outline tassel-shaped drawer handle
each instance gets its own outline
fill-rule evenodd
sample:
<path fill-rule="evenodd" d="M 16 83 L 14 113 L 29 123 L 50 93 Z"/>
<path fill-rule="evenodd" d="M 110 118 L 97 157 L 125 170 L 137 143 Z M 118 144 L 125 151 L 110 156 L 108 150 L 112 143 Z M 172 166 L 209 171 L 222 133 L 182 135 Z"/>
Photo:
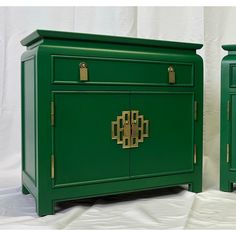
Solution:
<path fill-rule="evenodd" d="M 88 66 L 85 62 L 81 62 L 79 65 L 80 71 L 80 81 L 88 81 Z"/>
<path fill-rule="evenodd" d="M 176 83 L 175 76 L 175 71 L 173 66 L 169 66 L 168 68 L 169 80 L 169 84 L 175 84 Z"/>

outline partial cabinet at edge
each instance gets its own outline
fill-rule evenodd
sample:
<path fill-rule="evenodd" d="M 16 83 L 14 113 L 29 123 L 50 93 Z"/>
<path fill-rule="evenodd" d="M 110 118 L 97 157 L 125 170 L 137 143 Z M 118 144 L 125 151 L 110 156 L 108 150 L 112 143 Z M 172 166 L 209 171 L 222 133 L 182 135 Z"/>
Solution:
<path fill-rule="evenodd" d="M 232 145 L 232 144 L 236 143 L 236 122 L 234 122 L 234 118 L 236 117 L 236 93 L 234 94 L 230 94 L 229 105 L 230 107 L 231 105 L 231 115 L 229 114 L 230 125 L 229 126 L 229 132 L 230 139 L 229 137 L 229 142 L 231 145 L 229 145 L 228 149 L 228 160 L 226 161 L 230 162 L 230 169 L 231 171 L 235 171 L 235 175 L 236 173 L 236 145 Z M 230 158 L 229 156 L 230 153 Z"/>
<path fill-rule="evenodd" d="M 52 129 L 53 135 L 53 152 L 55 156 L 55 166 L 53 175 L 54 181 L 54 187 L 58 187 L 83 184 L 103 182 L 149 176 L 173 174 L 193 171 L 194 159 L 194 92 L 133 92 L 125 91 L 121 92 L 111 91 L 79 91 L 71 92 L 61 91 L 52 93 L 55 116 L 54 125 Z M 137 148 L 125 148 L 124 137 L 116 138 L 112 137 L 114 131 L 118 137 L 117 130 L 118 125 L 122 129 L 125 125 L 123 120 L 117 118 L 122 116 L 122 112 L 129 112 L 131 116 L 132 111 L 136 111 L 137 131 L 132 131 L 132 124 L 130 124 L 130 132 L 140 132 L 137 136 L 146 133 L 140 142 L 131 138 L 128 142 L 136 142 Z M 144 129 L 139 128 L 142 121 L 146 121 Z M 129 117 L 126 124 L 131 123 L 131 118 Z M 115 122 L 116 126 L 111 124 Z"/>
<path fill-rule="evenodd" d="M 220 165 L 220 189 L 223 191 L 233 191 L 233 184 L 236 183 L 236 45 L 224 45 L 223 48 L 228 51 L 228 55 L 223 58 L 221 68 L 221 133 L 220 140 L 221 138 Z"/>

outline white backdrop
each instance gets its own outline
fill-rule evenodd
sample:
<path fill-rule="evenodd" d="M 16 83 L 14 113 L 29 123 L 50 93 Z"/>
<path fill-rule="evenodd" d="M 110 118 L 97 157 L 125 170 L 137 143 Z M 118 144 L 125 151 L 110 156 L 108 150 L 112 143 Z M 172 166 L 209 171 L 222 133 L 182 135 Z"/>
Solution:
<path fill-rule="evenodd" d="M 222 44 L 236 43 L 236 29 L 233 23 L 236 19 L 236 7 L 116 7 L 6 7 L 0 7 L 0 187 L 9 189 L 11 187 L 19 188 L 20 184 L 20 142 L 20 58 L 21 54 L 25 49 L 20 44 L 21 39 L 36 29 L 47 29 L 126 36 L 199 43 L 204 43 L 204 48 L 198 52 L 204 59 L 204 71 L 205 96 L 204 100 L 205 104 L 204 109 L 204 175 L 203 180 L 204 190 L 211 190 L 218 189 L 219 183 L 219 128 L 220 94 L 220 63 L 222 58 L 226 53 L 221 48 Z"/>

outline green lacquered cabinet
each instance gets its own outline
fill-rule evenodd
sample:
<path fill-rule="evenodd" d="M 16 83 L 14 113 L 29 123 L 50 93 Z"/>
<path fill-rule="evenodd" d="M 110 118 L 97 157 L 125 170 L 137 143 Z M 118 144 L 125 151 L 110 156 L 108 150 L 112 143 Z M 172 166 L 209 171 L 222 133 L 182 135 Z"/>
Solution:
<path fill-rule="evenodd" d="M 25 194 L 30 192 L 36 199 L 37 212 L 40 216 L 54 213 L 54 206 L 56 202 L 75 199 L 115 194 L 149 189 L 188 184 L 191 191 L 200 192 L 202 184 L 202 132 L 203 88 L 203 66 L 201 57 L 196 54 L 196 50 L 200 49 L 203 45 L 152 40 L 61 32 L 38 30 L 22 40 L 21 44 L 28 47 L 22 58 L 22 190 Z"/>
<path fill-rule="evenodd" d="M 233 183 L 236 183 L 236 45 L 224 45 L 223 48 L 228 51 L 228 55 L 223 58 L 221 66 L 221 133 L 220 170 L 220 189 L 223 191 L 233 191 Z"/>

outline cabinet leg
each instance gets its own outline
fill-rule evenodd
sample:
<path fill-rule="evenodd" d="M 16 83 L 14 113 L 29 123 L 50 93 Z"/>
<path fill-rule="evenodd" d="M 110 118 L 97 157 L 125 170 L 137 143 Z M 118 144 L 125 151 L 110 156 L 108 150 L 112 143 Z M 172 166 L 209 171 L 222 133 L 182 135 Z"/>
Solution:
<path fill-rule="evenodd" d="M 233 183 L 228 181 L 225 181 L 221 180 L 220 183 L 220 190 L 226 192 L 232 192 L 233 190 Z"/>
<path fill-rule="evenodd" d="M 189 191 L 197 193 L 202 192 L 202 185 L 198 183 L 192 183 L 190 184 L 189 185 Z"/>
<path fill-rule="evenodd" d="M 47 199 L 43 199 L 39 200 L 39 198 L 36 203 L 36 208 L 38 216 L 40 216 L 53 215 L 54 213 L 54 205 L 53 201 L 51 201 Z"/>
<path fill-rule="evenodd" d="M 22 186 L 22 193 L 26 195 L 29 194 L 30 194 L 26 187 L 23 185 Z"/>

